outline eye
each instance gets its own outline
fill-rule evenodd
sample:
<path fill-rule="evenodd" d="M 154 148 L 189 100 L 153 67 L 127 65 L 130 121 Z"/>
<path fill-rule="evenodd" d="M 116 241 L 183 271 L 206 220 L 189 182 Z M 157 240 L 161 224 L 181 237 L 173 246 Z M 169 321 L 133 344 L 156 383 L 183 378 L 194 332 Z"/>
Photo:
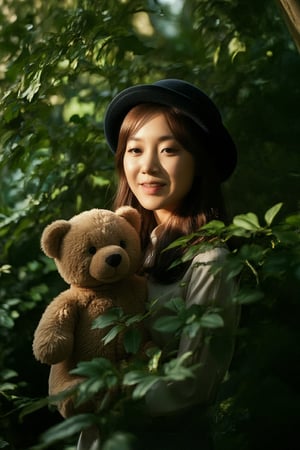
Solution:
<path fill-rule="evenodd" d="M 141 149 L 133 147 L 132 148 L 128 148 L 127 151 L 129 153 L 133 155 L 137 155 L 141 153 L 142 152 Z"/>
<path fill-rule="evenodd" d="M 175 148 L 167 147 L 165 149 L 164 147 L 161 151 L 162 153 L 171 154 L 169 155 L 174 154 L 178 153 L 178 150 Z"/>
<path fill-rule="evenodd" d="M 124 240 L 120 240 L 120 247 L 124 248 L 125 250 L 126 246 L 126 241 Z"/>
<path fill-rule="evenodd" d="M 88 249 L 89 254 L 94 255 L 95 254 L 97 250 L 96 247 L 93 246 Z"/>

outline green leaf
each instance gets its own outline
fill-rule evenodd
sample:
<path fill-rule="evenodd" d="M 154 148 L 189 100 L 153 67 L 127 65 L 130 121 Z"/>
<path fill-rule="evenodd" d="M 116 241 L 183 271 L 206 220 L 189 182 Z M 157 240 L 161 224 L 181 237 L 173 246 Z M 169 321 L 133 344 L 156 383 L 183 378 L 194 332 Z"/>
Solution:
<path fill-rule="evenodd" d="M 162 354 L 162 350 L 156 348 L 156 349 L 153 350 L 151 357 L 148 363 L 148 368 L 150 372 L 155 372 L 157 371 L 161 360 Z"/>
<path fill-rule="evenodd" d="M 48 397 L 46 397 L 32 402 L 25 406 L 22 410 L 20 414 L 20 418 L 21 420 L 27 415 L 37 411 L 40 409 L 44 408 L 44 407 L 49 405 L 49 401 L 50 402 Z"/>
<path fill-rule="evenodd" d="M 300 227 L 300 214 L 295 214 L 288 216 L 285 218 L 285 222 L 290 226 L 296 227 Z"/>
<path fill-rule="evenodd" d="M 179 246 L 185 246 L 195 235 L 196 234 L 192 234 L 190 235 L 181 237 L 177 239 L 170 244 L 162 251 L 165 251 L 174 248 L 178 247 Z"/>
<path fill-rule="evenodd" d="M 132 442 L 134 438 L 132 434 L 121 432 L 116 432 L 104 442 L 103 446 L 103 450 L 128 450 L 132 449 Z"/>
<path fill-rule="evenodd" d="M 226 266 L 227 275 L 227 279 L 232 279 L 234 278 L 241 273 L 245 266 L 244 260 L 240 259 L 240 258 L 236 256 L 233 258 L 227 259 Z"/>
<path fill-rule="evenodd" d="M 164 316 L 166 317 L 161 317 L 156 320 L 154 324 L 154 329 L 161 332 L 170 333 L 177 331 L 182 325 L 182 322 L 178 317 L 174 316 Z"/>
<path fill-rule="evenodd" d="M 32 77 L 26 90 L 21 93 L 20 91 L 19 96 L 21 98 L 27 98 L 28 101 L 31 102 L 34 96 L 39 90 L 41 86 L 41 80 L 42 70 L 38 70 Z"/>
<path fill-rule="evenodd" d="M 84 429 L 96 423 L 96 416 L 92 414 L 80 414 L 73 417 L 67 419 L 52 427 L 42 434 L 41 438 L 42 442 L 36 449 L 42 449 L 47 447 L 67 438 L 80 433 Z"/>
<path fill-rule="evenodd" d="M 147 375 L 143 371 L 139 370 L 133 370 L 129 372 L 128 372 L 124 375 L 123 382 L 124 386 L 125 385 L 131 386 L 137 384 L 143 380 Z"/>
<path fill-rule="evenodd" d="M 173 297 L 169 301 L 168 300 L 164 306 L 165 307 L 168 309 L 177 313 L 185 309 L 185 301 L 180 297 Z"/>
<path fill-rule="evenodd" d="M 0 327 L 9 328 L 13 328 L 14 326 L 14 321 L 9 315 L 8 313 L 1 308 L 0 309 Z"/>
<path fill-rule="evenodd" d="M 98 317 L 94 320 L 92 328 L 101 328 L 99 329 L 105 328 L 108 326 L 114 325 L 116 322 L 120 320 L 123 314 L 123 312 L 122 308 L 116 307 L 115 308 L 111 308 L 100 316 Z"/>
<path fill-rule="evenodd" d="M 136 323 L 137 323 L 141 322 L 144 318 L 145 317 L 141 314 L 136 314 L 136 315 L 128 317 L 125 321 L 125 325 L 128 326 L 130 326 Z"/>
<path fill-rule="evenodd" d="M 71 373 L 73 373 L 84 376 L 87 376 L 92 374 L 97 375 L 102 372 L 105 371 L 110 370 L 114 367 L 112 363 L 109 359 L 103 357 L 100 357 L 96 358 L 91 359 L 93 360 L 87 361 L 83 361 L 79 362 L 77 368 L 73 369 L 72 369 Z"/>
<path fill-rule="evenodd" d="M 2 369 L 0 373 L 0 379 L 5 380 L 6 380 L 17 377 L 18 375 L 18 374 L 15 370 L 9 369 Z"/>
<path fill-rule="evenodd" d="M 270 226 L 272 223 L 276 215 L 277 215 L 281 208 L 283 204 L 284 203 L 278 203 L 272 207 L 268 210 L 266 212 L 264 217 L 267 225 Z"/>
<path fill-rule="evenodd" d="M 75 405 L 77 406 L 83 403 L 92 397 L 103 389 L 107 387 L 105 381 L 102 379 L 89 379 L 79 384 L 76 393 L 76 398 Z"/>
<path fill-rule="evenodd" d="M 209 233 L 207 234 L 218 235 L 225 229 L 225 225 L 224 222 L 217 220 L 213 220 L 209 222 L 201 227 L 200 231 L 205 231 Z"/>
<path fill-rule="evenodd" d="M 77 367 L 71 370 L 70 373 L 79 375 L 85 377 L 89 377 L 93 376 L 97 377 L 101 376 L 104 372 L 113 371 L 114 367 L 112 362 L 106 358 L 98 357 L 93 359 L 89 361 L 82 361 L 78 363 Z"/>
<path fill-rule="evenodd" d="M 188 248 L 184 253 L 182 257 L 182 261 L 184 262 L 188 261 L 192 259 L 198 254 L 201 252 L 205 252 L 208 248 L 209 249 L 214 246 L 210 243 L 204 243 L 206 244 L 205 246 L 201 245 L 202 246 L 195 245 L 188 247 Z"/>
<path fill-rule="evenodd" d="M 213 313 L 204 313 L 200 320 L 201 325 L 206 328 L 219 328 L 224 326 L 224 322 L 222 318 L 219 314 Z"/>
<path fill-rule="evenodd" d="M 187 366 L 187 362 L 193 354 L 191 352 L 187 352 L 178 357 L 173 359 L 168 362 L 164 365 L 164 371 L 166 380 L 172 381 L 173 380 L 180 381 L 189 378 L 193 378 L 194 374 L 193 370 L 197 365 L 191 366 Z"/>
<path fill-rule="evenodd" d="M 0 277 L 2 273 L 5 274 L 9 274 L 11 272 L 12 266 L 8 264 L 3 264 L 5 265 L 0 266 Z"/>
<path fill-rule="evenodd" d="M 247 238 L 251 236 L 251 231 L 244 229 L 246 228 L 240 228 L 242 227 L 232 224 L 230 224 L 227 229 L 228 234 L 227 238 L 229 238 L 232 236 L 240 237 L 244 237 Z"/>
<path fill-rule="evenodd" d="M 177 366 L 167 371 L 166 375 L 168 380 L 171 381 L 181 381 L 185 380 L 189 378 L 193 378 L 194 376 L 194 374 L 190 367 L 185 367 L 181 365 L 182 366 Z"/>
<path fill-rule="evenodd" d="M 259 289 L 255 290 L 247 289 L 243 289 L 234 297 L 233 302 L 240 304 L 248 304 L 256 302 L 264 298 L 264 294 Z"/>
<path fill-rule="evenodd" d="M 103 339 L 102 339 L 105 345 L 106 345 L 112 341 L 114 339 L 115 339 L 118 334 L 124 330 L 124 326 L 122 325 L 116 325 L 109 331 Z"/>
<path fill-rule="evenodd" d="M 195 321 L 191 323 L 186 325 L 184 329 L 184 330 L 188 335 L 190 338 L 194 338 L 197 335 L 201 328 L 201 325 L 199 321 Z"/>
<path fill-rule="evenodd" d="M 300 239 L 300 237 L 299 233 L 292 231 L 283 231 L 275 229 L 273 231 L 274 236 L 276 236 L 276 237 L 280 243 L 288 245 L 291 245 L 299 243 Z"/>
<path fill-rule="evenodd" d="M 145 395 L 149 390 L 159 379 L 157 376 L 151 375 L 150 376 L 146 376 L 135 388 L 132 394 L 133 399 L 139 399 L 145 396 Z"/>
<path fill-rule="evenodd" d="M 236 226 L 246 230 L 253 231 L 255 232 L 261 228 L 259 224 L 258 218 L 256 214 L 249 212 L 250 213 L 235 216 L 233 220 L 233 224 Z"/>
<path fill-rule="evenodd" d="M 124 346 L 127 353 L 129 353 L 136 354 L 138 351 L 140 347 L 142 339 L 141 332 L 135 328 L 130 328 L 125 332 L 124 339 Z"/>
<path fill-rule="evenodd" d="M 259 262 L 263 259 L 266 252 L 266 249 L 260 245 L 253 243 L 251 244 L 246 244 L 242 246 L 241 247 L 239 251 L 239 257 L 243 260 L 249 260 Z"/>

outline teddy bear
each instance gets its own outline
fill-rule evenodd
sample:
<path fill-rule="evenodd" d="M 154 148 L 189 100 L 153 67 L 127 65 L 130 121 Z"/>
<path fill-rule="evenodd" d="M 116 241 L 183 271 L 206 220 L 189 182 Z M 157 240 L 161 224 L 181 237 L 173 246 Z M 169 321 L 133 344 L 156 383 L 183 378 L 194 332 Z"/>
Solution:
<path fill-rule="evenodd" d="M 141 250 L 139 233 L 141 225 L 141 217 L 137 210 L 129 206 L 122 206 L 114 212 L 106 209 L 93 209 L 82 212 L 68 220 L 57 220 L 45 227 L 41 239 L 41 248 L 48 257 L 53 258 L 59 273 L 69 287 L 50 302 L 46 308 L 34 333 L 33 352 L 36 359 L 42 363 L 50 365 L 49 384 L 49 395 L 55 395 L 72 388 L 84 379 L 69 372 L 81 361 L 87 361 L 97 357 L 103 357 L 115 362 L 121 361 L 127 357 L 122 340 L 122 335 L 118 335 L 114 340 L 104 345 L 103 338 L 109 329 L 92 328 L 94 320 L 112 307 L 120 307 L 126 315 L 144 314 L 147 294 L 145 278 L 137 274 L 141 261 Z M 78 412 L 90 412 L 91 405 L 82 410 L 76 408 L 72 396 L 58 402 L 57 407 L 61 415 L 66 418 Z"/>

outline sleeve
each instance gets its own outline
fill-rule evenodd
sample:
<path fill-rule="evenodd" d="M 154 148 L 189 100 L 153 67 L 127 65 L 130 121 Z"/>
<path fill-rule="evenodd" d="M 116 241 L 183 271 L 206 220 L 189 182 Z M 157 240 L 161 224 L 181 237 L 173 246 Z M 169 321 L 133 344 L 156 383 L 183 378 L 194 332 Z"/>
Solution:
<path fill-rule="evenodd" d="M 239 310 L 231 302 L 236 286 L 235 281 L 227 279 L 225 269 L 220 270 L 214 276 L 211 272 L 211 262 L 218 260 L 223 261 L 228 250 L 217 248 L 207 252 L 196 255 L 190 268 L 191 273 L 186 289 L 185 300 L 188 307 L 194 304 L 203 305 L 211 305 L 219 307 L 224 323 L 223 328 L 213 329 L 202 329 L 193 340 L 184 335 L 181 338 L 179 347 L 178 356 L 188 352 L 192 352 L 192 364 L 199 363 L 193 377 L 186 380 L 166 383 L 162 380 L 156 383 L 146 394 L 146 408 L 150 415 L 155 416 L 169 415 L 178 413 L 196 404 L 204 406 L 211 404 L 215 398 L 217 389 L 222 381 L 231 361 L 234 347 L 234 336 L 238 322 Z"/>

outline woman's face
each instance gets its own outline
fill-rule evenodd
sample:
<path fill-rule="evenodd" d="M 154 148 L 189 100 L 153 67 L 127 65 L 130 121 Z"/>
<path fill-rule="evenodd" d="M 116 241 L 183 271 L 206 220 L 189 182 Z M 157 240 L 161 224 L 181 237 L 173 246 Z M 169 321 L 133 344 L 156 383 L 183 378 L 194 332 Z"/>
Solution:
<path fill-rule="evenodd" d="M 145 209 L 154 211 L 157 223 L 161 223 L 165 221 L 174 210 L 180 205 L 184 198 L 190 190 L 193 182 L 195 171 L 195 163 L 193 155 L 184 148 L 175 138 L 163 114 L 159 114 L 147 122 L 132 135 L 128 138 L 123 160 L 124 172 L 131 190 L 139 202 Z"/>

